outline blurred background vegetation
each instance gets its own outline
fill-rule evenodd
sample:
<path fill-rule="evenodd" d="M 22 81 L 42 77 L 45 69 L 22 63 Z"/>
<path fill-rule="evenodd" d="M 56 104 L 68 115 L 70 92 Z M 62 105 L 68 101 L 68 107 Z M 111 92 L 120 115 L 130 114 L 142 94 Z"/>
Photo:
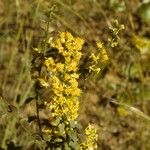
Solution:
<path fill-rule="evenodd" d="M 33 96 L 33 82 L 30 77 L 31 53 L 31 49 L 40 46 L 43 40 L 53 36 L 60 31 L 69 31 L 75 35 L 82 38 L 86 41 L 84 53 L 88 53 L 87 49 L 93 50 L 95 47 L 95 42 L 100 40 L 107 44 L 110 34 L 109 27 L 112 27 L 112 22 L 115 18 L 126 27 L 121 33 L 118 47 L 114 49 L 107 49 L 110 61 L 108 65 L 103 68 L 100 76 L 96 80 L 92 79 L 87 82 L 81 79 L 80 84 L 84 91 L 84 95 L 81 99 L 81 107 L 79 120 L 85 127 L 89 122 L 97 124 L 99 137 L 98 144 L 98 149 L 107 150 L 149 150 L 150 148 L 150 97 L 150 1 L 148 0 L 97 0 L 9 0 L 0 0 L 0 145 L 1 149 L 22 149 L 23 146 L 26 149 L 42 149 L 42 142 L 39 140 L 35 140 L 35 136 L 38 139 L 36 132 L 35 121 L 29 122 L 36 114 L 34 101 L 26 104 L 26 100 Z M 44 116 L 44 113 L 40 113 L 41 117 Z"/>

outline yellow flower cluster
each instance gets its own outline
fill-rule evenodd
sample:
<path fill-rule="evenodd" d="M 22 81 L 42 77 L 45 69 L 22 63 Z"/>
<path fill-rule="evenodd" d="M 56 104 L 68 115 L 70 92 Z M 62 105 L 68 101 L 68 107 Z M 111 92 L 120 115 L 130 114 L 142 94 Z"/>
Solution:
<path fill-rule="evenodd" d="M 86 138 L 86 142 L 82 144 L 81 149 L 84 150 L 93 150 L 97 149 L 97 141 L 98 139 L 97 130 L 93 125 L 89 124 L 87 128 L 85 130 Z"/>
<path fill-rule="evenodd" d="M 50 102 L 48 105 L 52 113 L 51 113 L 53 117 L 61 118 L 65 118 L 64 117 L 68 119 L 68 121 L 77 119 L 78 114 L 79 102 L 78 100 L 81 93 L 80 89 L 78 87 L 78 81 L 79 76 L 77 72 L 80 59 L 82 55 L 81 50 L 84 43 L 83 39 L 78 38 L 74 38 L 69 32 L 61 32 L 57 38 L 49 42 L 51 48 L 59 50 L 58 51 L 58 55 L 57 53 L 58 58 L 55 58 L 51 56 L 45 59 L 44 64 L 45 65 L 50 76 L 48 80 L 50 87 Z"/>
<path fill-rule="evenodd" d="M 90 57 L 91 61 L 92 61 L 90 66 L 89 69 L 90 72 L 94 72 L 99 73 L 101 69 L 100 67 L 100 63 L 104 63 L 108 61 L 108 55 L 106 50 L 104 46 L 103 47 L 103 43 L 99 42 L 97 42 L 97 45 L 99 52 L 95 55 L 93 52 Z"/>
<path fill-rule="evenodd" d="M 84 43 L 83 39 L 73 37 L 69 32 L 62 32 L 54 39 L 50 38 L 48 43 L 44 43 L 44 48 L 41 46 L 41 50 L 33 49 L 33 55 L 34 57 L 32 61 L 32 67 L 31 72 L 32 78 L 36 80 L 35 85 L 37 96 L 37 103 L 39 99 L 47 108 L 49 115 L 48 115 L 50 126 L 51 124 L 52 128 L 48 125 L 43 125 L 41 129 L 44 135 L 49 135 L 49 142 L 53 144 L 52 148 L 69 149 L 92 150 L 97 148 L 96 142 L 97 138 L 96 129 L 90 124 L 85 131 L 85 140 L 80 138 L 80 126 L 77 121 L 79 105 L 79 98 L 81 95 L 81 91 L 78 86 L 79 73 L 78 72 L 79 64 L 82 54 L 81 50 Z M 91 63 L 92 61 L 91 71 L 99 72 L 100 68 L 99 64 L 108 60 L 108 57 L 106 51 L 103 46 L 98 43 L 97 44 L 100 51 L 96 54 L 98 55 L 91 54 Z M 45 49 L 46 45 L 48 47 Z"/>
<path fill-rule="evenodd" d="M 106 49 L 103 45 L 103 43 L 99 42 L 97 42 L 97 46 L 100 51 L 100 60 L 101 62 L 105 62 L 108 61 L 108 55 Z"/>

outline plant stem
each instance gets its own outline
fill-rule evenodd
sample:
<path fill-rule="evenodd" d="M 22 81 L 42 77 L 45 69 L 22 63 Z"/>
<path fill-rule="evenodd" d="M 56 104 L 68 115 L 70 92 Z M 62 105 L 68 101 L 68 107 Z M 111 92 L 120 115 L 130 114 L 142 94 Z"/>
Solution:
<path fill-rule="evenodd" d="M 36 92 L 36 108 L 37 122 L 39 130 L 40 137 L 43 139 L 42 130 L 40 120 L 39 113 L 39 109 L 38 96 L 38 92 Z"/>

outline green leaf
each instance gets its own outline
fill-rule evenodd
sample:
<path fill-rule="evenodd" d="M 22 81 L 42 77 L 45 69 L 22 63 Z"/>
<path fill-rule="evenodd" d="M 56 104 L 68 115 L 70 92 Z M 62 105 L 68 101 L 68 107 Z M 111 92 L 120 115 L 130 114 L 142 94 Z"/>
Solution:
<path fill-rule="evenodd" d="M 59 124 L 58 129 L 59 127 L 59 131 L 62 136 L 64 136 L 65 132 L 65 125 L 66 124 L 63 123 Z"/>
<path fill-rule="evenodd" d="M 70 145 L 73 149 L 78 150 L 79 148 L 79 146 L 77 142 L 70 141 L 69 143 L 69 147 Z"/>
<path fill-rule="evenodd" d="M 54 141 L 59 143 L 60 141 L 60 143 L 64 141 L 60 138 L 56 138 Z"/>
<path fill-rule="evenodd" d="M 69 146 L 67 142 L 65 142 L 64 146 L 65 144 L 65 150 L 71 150 L 71 148 Z"/>
<path fill-rule="evenodd" d="M 58 147 L 57 146 L 56 150 L 62 150 L 62 148 Z"/>
<path fill-rule="evenodd" d="M 60 122 L 60 118 L 56 118 L 56 119 L 51 121 L 50 124 L 53 126 L 58 126 L 58 125 Z"/>
<path fill-rule="evenodd" d="M 77 142 L 78 140 L 77 134 L 75 130 L 72 130 L 68 131 L 68 133 L 69 137 L 72 141 Z"/>

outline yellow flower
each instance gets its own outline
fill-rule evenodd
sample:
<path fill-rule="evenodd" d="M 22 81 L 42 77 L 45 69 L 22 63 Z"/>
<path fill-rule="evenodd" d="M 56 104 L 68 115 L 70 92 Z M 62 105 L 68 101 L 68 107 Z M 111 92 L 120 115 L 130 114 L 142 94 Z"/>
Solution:
<path fill-rule="evenodd" d="M 71 33 L 67 32 L 63 33 L 63 32 L 60 34 L 65 34 L 66 36 L 67 42 L 71 42 L 75 39 L 74 38 Z"/>
<path fill-rule="evenodd" d="M 80 38 L 76 38 L 75 42 L 76 44 L 76 48 L 78 51 L 81 50 L 84 43 L 84 40 Z"/>
<path fill-rule="evenodd" d="M 60 72 L 64 72 L 64 64 L 62 63 L 57 63 L 56 66 L 57 71 Z"/>
<path fill-rule="evenodd" d="M 108 61 L 108 55 L 106 50 L 104 46 L 103 47 L 103 43 L 99 42 L 97 42 L 97 47 L 98 47 L 100 51 L 100 56 L 101 56 L 100 60 L 101 58 L 101 62 L 105 62 Z"/>
<path fill-rule="evenodd" d="M 44 87 L 46 88 L 50 85 L 44 80 L 46 79 L 40 78 L 38 80 L 40 84 L 41 87 Z"/>
<path fill-rule="evenodd" d="M 48 68 L 52 68 L 55 63 L 53 58 L 51 57 L 47 58 L 44 62 L 45 66 Z"/>
<path fill-rule="evenodd" d="M 99 59 L 99 54 L 98 56 L 94 56 L 96 55 L 92 53 L 90 57 L 96 64 L 100 58 Z"/>
<path fill-rule="evenodd" d="M 101 56 L 101 61 L 104 62 L 108 61 L 109 57 L 108 59 L 108 55 L 106 49 L 102 49 Z"/>
<path fill-rule="evenodd" d="M 96 72 L 98 74 L 100 71 L 101 70 L 100 65 L 102 63 L 104 63 L 108 61 L 108 55 L 106 50 L 104 46 L 103 47 L 103 43 L 99 42 L 96 43 L 99 50 L 97 54 L 92 53 L 90 56 L 91 61 L 91 65 L 89 67 L 89 72 Z"/>
<path fill-rule="evenodd" d="M 53 131 L 49 128 L 44 128 L 46 129 L 42 129 L 42 132 L 46 134 L 51 134 L 52 132 Z"/>
<path fill-rule="evenodd" d="M 66 70 L 67 68 L 68 72 L 73 71 L 77 71 L 78 67 L 77 68 L 78 63 L 76 61 L 72 60 L 71 62 L 66 65 Z"/>
<path fill-rule="evenodd" d="M 85 130 L 86 138 L 86 142 L 81 145 L 81 149 L 83 150 L 87 149 L 85 150 L 96 150 L 97 148 L 97 142 L 98 138 L 96 126 L 95 128 L 93 125 L 89 124 L 87 128 Z"/>
<path fill-rule="evenodd" d="M 101 70 L 101 69 L 97 67 L 94 65 L 89 67 L 89 72 L 96 72 L 98 74 Z"/>

